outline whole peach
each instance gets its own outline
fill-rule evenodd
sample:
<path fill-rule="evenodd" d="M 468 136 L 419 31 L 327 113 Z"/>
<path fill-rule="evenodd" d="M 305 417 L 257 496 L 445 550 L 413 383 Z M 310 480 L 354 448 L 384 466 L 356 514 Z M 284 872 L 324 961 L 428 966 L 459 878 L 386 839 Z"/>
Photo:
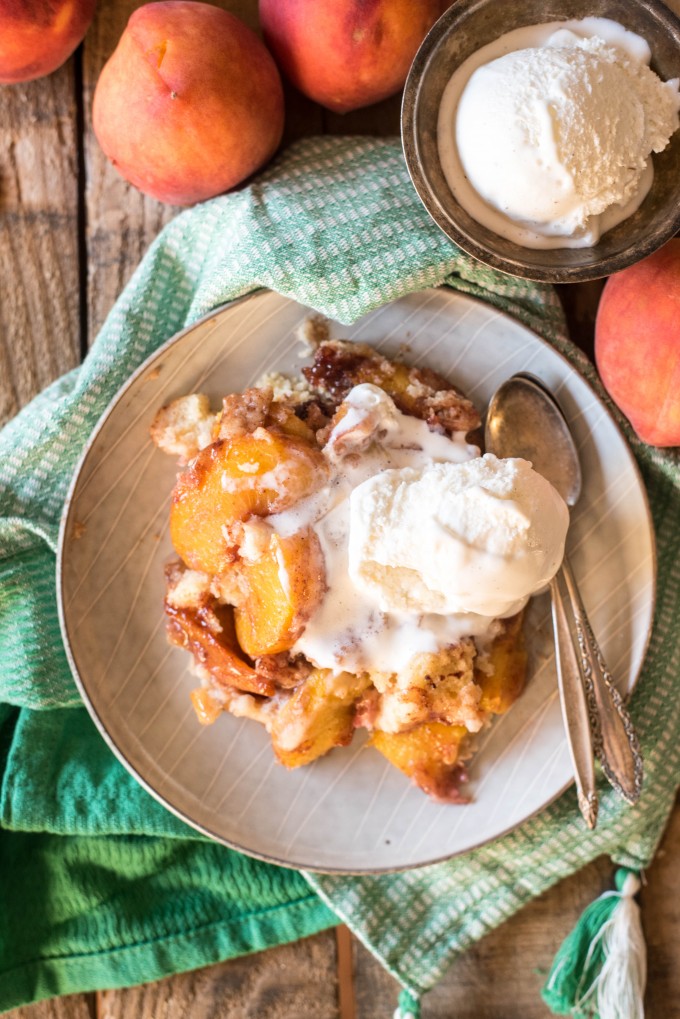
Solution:
<path fill-rule="evenodd" d="M 0 84 L 24 82 L 50 74 L 64 63 L 82 40 L 93 17 L 96 0 L 0 0 Z"/>
<path fill-rule="evenodd" d="M 616 404 L 628 418 L 636 433 L 644 442 L 656 446 L 680 446 L 680 239 L 675 239 L 642 261 L 614 275 L 607 281 L 599 304 L 596 322 L 595 359 L 603 384 Z"/>
<path fill-rule="evenodd" d="M 417 49 L 430 28 L 448 5 L 447 0 L 259 0 L 259 14 L 265 40 L 283 71 L 295 86 L 307 96 L 333 111 L 345 112 L 377 102 L 397 92 L 404 83 Z"/>
<path fill-rule="evenodd" d="M 224 192 L 240 183 L 270 158 L 280 143 L 284 120 L 283 92 L 280 77 L 271 55 L 254 33 L 234 15 L 212 5 L 186 0 L 169 0 L 143 5 L 133 13 L 114 53 L 101 72 L 95 91 L 93 106 L 93 127 L 101 147 L 123 177 L 146 194 L 170 204 L 189 205 Z"/>

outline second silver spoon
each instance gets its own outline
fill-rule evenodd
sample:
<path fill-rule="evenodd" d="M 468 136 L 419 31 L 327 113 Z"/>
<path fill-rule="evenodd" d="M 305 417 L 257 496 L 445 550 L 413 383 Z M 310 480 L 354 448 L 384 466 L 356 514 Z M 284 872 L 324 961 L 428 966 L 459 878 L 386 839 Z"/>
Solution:
<path fill-rule="evenodd" d="M 556 636 L 567 672 L 566 681 L 573 680 L 574 667 L 578 670 L 586 705 L 576 689 L 571 690 L 575 700 L 563 705 L 566 723 L 576 726 L 576 734 L 571 746 L 576 772 L 580 769 L 583 789 L 579 789 L 581 810 L 590 827 L 594 827 L 597 805 L 582 727 L 586 710 L 592 739 L 592 748 L 612 786 L 631 804 L 639 798 L 642 781 L 642 758 L 633 725 L 607 668 L 589 622 L 568 560 L 565 556 L 561 572 L 572 615 L 576 642 L 568 648 L 571 632 L 564 612 L 559 573 L 551 585 Z M 486 450 L 503 457 L 520 456 L 532 462 L 536 470 L 549 480 L 570 506 L 575 505 L 581 493 L 581 471 L 576 447 L 560 408 L 550 391 L 537 379 L 527 373 L 519 373 L 500 386 L 489 405 L 485 429 Z"/>

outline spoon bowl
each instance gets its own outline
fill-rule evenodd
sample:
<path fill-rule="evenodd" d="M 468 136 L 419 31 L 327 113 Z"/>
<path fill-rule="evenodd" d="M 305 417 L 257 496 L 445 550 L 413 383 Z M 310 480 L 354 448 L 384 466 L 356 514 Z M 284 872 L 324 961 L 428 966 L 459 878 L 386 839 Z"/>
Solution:
<path fill-rule="evenodd" d="M 517 373 L 501 385 L 494 394 L 488 408 L 485 427 L 485 448 L 501 457 L 520 457 L 531 462 L 535 470 L 549 481 L 569 506 L 575 505 L 581 493 L 582 477 L 578 453 L 571 433 L 560 408 L 552 395 L 537 378 L 529 373 Z"/>

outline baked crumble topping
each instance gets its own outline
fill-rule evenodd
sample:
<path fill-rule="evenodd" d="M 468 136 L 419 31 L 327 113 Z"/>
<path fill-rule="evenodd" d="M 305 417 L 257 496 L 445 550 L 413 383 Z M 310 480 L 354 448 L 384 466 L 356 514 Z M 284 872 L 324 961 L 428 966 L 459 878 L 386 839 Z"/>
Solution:
<path fill-rule="evenodd" d="M 332 669 L 316 660 L 304 641 L 334 579 L 328 563 L 328 538 L 315 529 L 313 511 L 320 499 L 332 500 L 338 477 L 362 470 L 393 425 L 379 399 L 359 416 L 349 397 L 356 386 L 380 390 L 399 414 L 423 423 L 438 442 L 465 444 L 481 425 L 476 407 L 447 380 L 431 370 L 391 361 L 368 346 L 329 338 L 322 321 L 309 326 L 315 358 L 298 381 L 270 373 L 259 385 L 224 397 L 221 410 L 214 413 L 205 394 L 183 397 L 158 411 L 150 430 L 154 443 L 184 466 L 173 495 L 171 538 L 180 558 L 168 566 L 165 608 L 169 640 L 190 652 L 200 684 L 191 697 L 199 720 L 208 725 L 224 711 L 261 722 L 268 729 L 277 758 L 287 767 L 298 767 L 351 740 L 356 727 L 369 730 L 372 745 L 430 795 L 447 802 L 463 802 L 459 785 L 477 733 L 520 695 L 526 663 L 519 616 L 495 622 L 485 641 L 466 634 L 440 640 L 440 646 L 406 655 L 396 668 L 356 665 L 368 631 L 337 637 L 337 664 Z M 382 470 L 419 445 L 411 437 L 386 458 Z M 381 627 L 379 612 L 372 619 Z"/>

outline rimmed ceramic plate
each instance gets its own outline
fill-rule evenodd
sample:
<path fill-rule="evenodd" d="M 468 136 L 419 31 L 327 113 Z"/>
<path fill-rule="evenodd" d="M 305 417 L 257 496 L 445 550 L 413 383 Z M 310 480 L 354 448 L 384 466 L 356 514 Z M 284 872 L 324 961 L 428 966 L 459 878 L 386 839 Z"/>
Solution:
<path fill-rule="evenodd" d="M 203 390 L 218 404 L 223 394 L 250 386 L 267 370 L 298 373 L 303 363 L 295 332 L 309 310 L 272 292 L 262 292 L 213 314 L 170 341 L 146 362 L 115 398 L 92 437 L 75 478 L 62 525 L 59 560 L 59 592 L 63 634 L 78 685 L 100 731 L 120 759 L 157 799 L 196 828 L 246 853 L 289 866 L 333 872 L 373 872 L 427 864 L 468 850 L 508 831 L 549 803 L 570 782 L 571 772 L 558 701 L 547 598 L 535 599 L 529 617 L 530 677 L 522 699 L 485 734 L 471 768 L 472 803 L 462 807 L 432 803 L 360 738 L 302 770 L 288 772 L 276 762 L 266 734 L 258 724 L 224 715 L 211 728 L 198 725 L 188 696 L 196 681 L 188 672 L 188 654 L 166 643 L 162 606 L 164 562 L 173 554 L 166 530 L 176 464 L 152 446 L 148 430 L 157 408 L 180 395 Z M 332 335 L 368 342 L 391 355 L 406 351 L 409 362 L 427 365 L 457 382 L 482 409 L 498 384 L 518 369 L 532 371 L 555 392 L 573 429 L 583 463 L 584 491 L 569 528 L 569 551 L 595 630 L 622 692 L 632 688 L 642 663 L 652 619 L 654 595 L 654 546 L 645 494 L 630 451 L 603 404 L 567 361 L 530 331 L 488 305 L 447 290 L 430 290 L 405 297 L 346 327 L 331 322 Z"/>

